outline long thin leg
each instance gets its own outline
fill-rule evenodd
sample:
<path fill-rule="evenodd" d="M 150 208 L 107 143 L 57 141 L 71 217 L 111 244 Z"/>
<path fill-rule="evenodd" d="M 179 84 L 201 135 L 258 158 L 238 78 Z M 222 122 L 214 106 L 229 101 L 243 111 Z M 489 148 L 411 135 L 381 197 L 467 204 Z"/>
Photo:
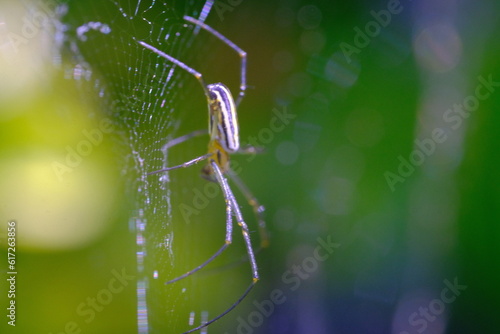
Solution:
<path fill-rule="evenodd" d="M 255 252 L 256 255 L 263 249 L 268 247 L 270 243 L 269 235 L 263 215 L 265 208 L 259 203 L 257 199 L 246 185 L 239 176 L 237 176 L 233 170 L 229 169 L 227 174 L 236 185 L 247 200 L 248 204 L 252 206 L 254 214 L 258 223 L 258 225 L 261 243 L 259 248 Z M 243 256 L 242 259 L 233 263 L 212 269 L 219 271 L 228 269 L 241 264 L 249 260 Z"/>
<path fill-rule="evenodd" d="M 139 44 L 171 62 L 180 67 L 186 71 L 194 76 L 200 83 L 207 98 L 209 98 L 209 93 L 206 85 L 203 79 L 202 74 L 173 57 L 160 50 L 149 44 L 143 41 L 137 41 Z"/>
<path fill-rule="evenodd" d="M 257 199 L 246 185 L 241 179 L 233 170 L 229 169 L 227 174 L 236 185 L 252 207 L 253 211 L 258 223 L 260 238 L 261 236 L 261 248 L 269 247 L 269 237 L 265 222 L 263 218 L 263 213 L 265 209 L 258 201 Z"/>
<path fill-rule="evenodd" d="M 223 317 L 228 313 L 234 309 L 248 294 L 256 284 L 256 281 L 253 281 L 247 288 L 245 291 L 235 303 L 230 307 L 222 313 L 218 315 L 218 316 L 199 326 L 189 330 L 182 334 L 186 334 L 194 332 L 199 330 L 213 323 Z"/>
<path fill-rule="evenodd" d="M 249 235 L 249 231 L 248 227 L 244 221 L 238 204 L 231 190 L 218 165 L 214 160 L 210 160 L 209 162 L 213 169 L 217 180 L 221 186 L 226 201 L 226 205 L 231 205 L 237 220 L 238 225 L 242 228 L 242 232 L 243 236 L 246 246 L 252 271 L 252 276 L 254 281 L 258 281 L 259 277 L 255 258 Z"/>
<path fill-rule="evenodd" d="M 241 59 L 240 72 L 240 91 L 237 99 L 236 100 L 236 106 L 238 106 L 245 94 L 246 88 L 247 88 L 246 81 L 247 56 L 246 52 L 231 41 L 215 30 L 209 26 L 202 22 L 194 18 L 188 16 L 184 16 L 185 20 L 194 24 L 202 28 L 213 35 L 231 48 L 237 52 Z"/>
<path fill-rule="evenodd" d="M 174 139 L 168 142 L 164 145 L 162 149 L 165 153 L 168 149 L 189 139 L 201 135 L 209 133 L 207 130 L 197 130 L 188 134 Z M 169 167 L 159 170 L 148 173 L 146 174 L 149 175 L 160 173 L 175 169 L 188 167 L 201 161 L 211 156 L 211 154 L 206 154 L 196 158 L 184 163 L 180 165 Z"/>
<path fill-rule="evenodd" d="M 223 246 L 217 251 L 207 260 L 203 263 L 197 267 L 180 276 L 165 283 L 165 284 L 169 284 L 180 280 L 188 276 L 189 276 L 203 268 L 211 262 L 216 258 L 231 244 L 232 240 L 232 231 L 233 227 L 232 222 L 232 208 L 229 204 L 226 207 L 226 233 L 225 242 Z"/>
<path fill-rule="evenodd" d="M 223 191 L 226 202 L 226 207 L 232 207 L 238 223 L 241 228 L 252 270 L 252 282 L 236 302 L 223 312 L 216 317 L 205 323 L 182 334 L 191 333 L 207 326 L 221 318 L 235 308 L 244 299 L 259 280 L 259 276 L 255 258 L 249 235 L 249 231 L 247 226 L 243 219 L 242 215 L 236 200 L 229 186 L 220 169 L 214 160 L 210 160 L 210 164 L 214 172 L 215 176 Z M 230 212 L 232 210 L 226 209 Z"/>
<path fill-rule="evenodd" d="M 254 146 L 249 145 L 247 146 L 240 147 L 238 151 L 234 153 L 243 154 L 259 154 L 264 152 L 266 150 L 262 147 Z"/>
<path fill-rule="evenodd" d="M 192 132 L 177 138 L 173 139 L 169 141 L 164 145 L 162 149 L 165 151 L 172 147 L 190 139 L 201 135 L 208 134 L 208 130 L 204 129 L 202 130 L 196 130 Z"/>
<path fill-rule="evenodd" d="M 169 171 L 175 169 L 181 168 L 185 168 L 204 160 L 208 158 L 214 154 L 211 153 L 207 153 L 209 154 L 206 154 L 186 162 L 180 165 L 164 168 L 163 169 L 147 173 L 147 175 L 151 175 L 163 172 Z"/>
<path fill-rule="evenodd" d="M 204 22 L 208 15 L 214 3 L 214 0 L 207 0 L 204 5 L 201 11 L 200 15 L 198 19 L 199 21 Z M 199 31 L 200 27 L 197 27 L 194 32 L 195 35 L 197 35 Z"/>

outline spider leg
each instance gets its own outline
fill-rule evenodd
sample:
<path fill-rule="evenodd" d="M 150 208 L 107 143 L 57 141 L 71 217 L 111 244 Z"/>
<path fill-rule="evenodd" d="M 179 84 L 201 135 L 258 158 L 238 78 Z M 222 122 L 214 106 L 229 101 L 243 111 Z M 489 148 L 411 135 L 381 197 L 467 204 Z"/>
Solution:
<path fill-rule="evenodd" d="M 245 291 L 235 303 L 230 307 L 216 317 L 201 325 L 195 328 L 189 330 L 181 334 L 186 334 L 194 332 L 199 330 L 213 323 L 221 318 L 231 311 L 245 298 L 255 285 L 257 281 L 253 281 L 247 288 Z"/>
<path fill-rule="evenodd" d="M 166 282 L 165 284 L 169 284 L 173 283 L 193 274 L 203 268 L 211 262 L 216 258 L 231 244 L 232 240 L 232 228 L 233 230 L 232 221 L 232 208 L 229 204 L 226 207 L 226 233 L 225 242 L 223 246 L 218 250 L 207 260 L 203 263 L 197 267 L 180 276 L 176 278 Z"/>
<path fill-rule="evenodd" d="M 259 280 L 259 277 L 255 258 L 249 235 L 249 231 L 248 227 L 244 221 L 238 204 L 229 186 L 227 181 L 222 174 L 221 170 L 217 164 L 214 160 L 210 160 L 209 162 L 213 169 L 215 174 L 215 176 L 221 187 L 226 201 L 226 206 L 231 206 L 234 211 L 238 225 L 241 227 L 243 236 L 247 250 L 252 271 L 252 277 L 255 282 Z"/>
<path fill-rule="evenodd" d="M 242 180 L 233 170 L 229 169 L 227 173 L 228 175 L 238 188 L 245 197 L 247 201 L 252 208 L 258 223 L 259 232 L 261 239 L 261 243 L 260 248 L 265 248 L 269 246 L 269 237 L 265 222 L 263 218 L 263 213 L 265 209 L 258 201 L 257 199 L 246 185 Z"/>
<path fill-rule="evenodd" d="M 240 191 L 245 197 L 247 201 L 252 208 L 255 216 L 258 223 L 259 233 L 261 242 L 259 248 L 255 250 L 255 254 L 258 254 L 262 249 L 267 248 L 270 244 L 270 238 L 263 215 L 265 208 L 264 208 L 239 176 L 235 174 L 234 170 L 230 169 L 226 172 L 229 177 L 236 185 Z M 234 267 L 239 265 L 248 261 L 247 257 L 243 256 L 241 260 L 225 265 L 211 269 L 215 271 L 227 270 Z M 208 270 L 204 272 L 207 273 Z"/>
<path fill-rule="evenodd" d="M 186 162 L 180 165 L 164 168 L 159 170 L 147 173 L 147 175 L 151 175 L 163 172 L 169 171 L 175 169 L 181 168 L 185 168 L 197 163 L 210 157 L 211 155 L 212 157 L 212 153 L 207 153 L 209 154 L 206 154 Z"/>
<path fill-rule="evenodd" d="M 208 130 L 204 129 L 200 130 L 196 130 L 192 132 L 177 138 L 173 139 L 169 141 L 164 145 L 162 149 L 165 153 L 168 149 L 174 146 L 184 142 L 192 138 L 206 134 L 208 134 Z"/>
<path fill-rule="evenodd" d="M 248 145 L 238 148 L 240 149 L 236 152 L 234 153 L 241 154 L 247 154 L 251 155 L 263 153 L 265 150 L 265 148 L 259 146 L 255 146 Z"/>
<path fill-rule="evenodd" d="M 218 165 L 214 160 L 210 160 L 210 164 L 214 172 L 215 176 L 221 187 L 226 201 L 226 211 L 230 213 L 232 208 L 236 217 L 238 224 L 241 228 L 251 266 L 252 274 L 252 281 L 244 292 L 235 303 L 234 303 L 227 309 L 216 317 L 203 324 L 184 333 L 183 334 L 191 333 L 207 326 L 221 318 L 232 310 L 241 303 L 241 302 L 248 294 L 259 280 L 259 276 L 256 262 L 249 234 L 248 227 L 244 221 L 240 210 L 236 200 L 231 190 Z"/>
<path fill-rule="evenodd" d="M 194 18 L 188 16 L 184 16 L 185 20 L 198 26 L 202 28 L 220 40 L 234 50 L 239 55 L 241 60 L 240 69 L 240 91 L 238 97 L 235 102 L 237 107 L 239 105 L 245 94 L 246 88 L 247 88 L 246 79 L 247 55 L 246 52 L 231 41 L 215 30 L 209 26 L 202 22 Z"/>
<path fill-rule="evenodd" d="M 203 79 L 202 74 L 175 58 L 162 51 L 151 45 L 143 41 L 136 41 L 141 45 L 146 48 L 164 58 L 175 64 L 194 76 L 200 83 L 207 98 L 209 98 L 209 93 L 206 85 Z"/>

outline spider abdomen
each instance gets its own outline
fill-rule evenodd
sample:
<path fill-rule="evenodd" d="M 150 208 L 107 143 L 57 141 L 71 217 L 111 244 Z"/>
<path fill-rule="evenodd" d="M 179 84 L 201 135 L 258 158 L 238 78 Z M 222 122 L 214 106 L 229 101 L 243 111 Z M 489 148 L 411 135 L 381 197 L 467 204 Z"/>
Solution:
<path fill-rule="evenodd" d="M 225 151 L 232 153 L 239 151 L 239 131 L 237 119 L 236 108 L 232 95 L 227 86 L 221 83 L 207 85 L 207 87 L 209 94 L 209 134 L 212 140 L 217 140 Z"/>

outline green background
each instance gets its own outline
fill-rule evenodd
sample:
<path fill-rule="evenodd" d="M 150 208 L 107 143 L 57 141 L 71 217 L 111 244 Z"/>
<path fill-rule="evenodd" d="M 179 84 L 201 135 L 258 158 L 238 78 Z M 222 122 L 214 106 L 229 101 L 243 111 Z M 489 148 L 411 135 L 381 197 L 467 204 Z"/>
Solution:
<path fill-rule="evenodd" d="M 241 142 L 257 141 L 266 151 L 254 157 L 234 155 L 241 169 L 240 176 L 265 207 L 265 217 L 271 237 L 271 246 L 257 253 L 261 281 L 240 306 L 207 329 L 209 333 L 497 333 L 499 262 L 500 182 L 498 173 L 500 120 L 500 97 L 497 86 L 469 112 L 462 114 L 450 110 L 463 103 L 472 103 L 483 78 L 500 82 L 497 38 L 499 5 L 494 1 L 431 2 L 311 1 L 217 1 L 205 22 L 248 52 L 248 91 L 238 110 Z M 233 246 L 204 271 L 169 286 L 163 283 L 202 263 L 224 243 L 225 215 L 222 194 L 210 195 L 217 188 L 199 177 L 201 165 L 170 172 L 168 177 L 145 175 L 165 165 L 161 147 L 170 139 L 207 126 L 206 100 L 195 78 L 142 48 L 134 40 L 145 40 L 203 73 L 206 82 L 224 82 L 235 93 L 239 84 L 239 56 L 204 31 L 194 34 L 181 15 L 199 16 L 203 1 L 142 3 L 128 2 L 87 1 L 69 2 L 66 13 L 53 14 L 35 3 L 1 2 L 0 31 L 2 49 L 0 107 L 0 208 L 2 245 L 6 245 L 7 221 L 17 221 L 16 280 L 17 327 L 6 326 L 7 288 L 7 252 L 2 248 L 0 301 L 2 308 L 1 333 L 70 333 L 74 322 L 83 333 L 135 333 L 146 324 L 137 320 L 137 314 L 147 315 L 150 333 L 180 333 L 189 329 L 190 312 L 197 325 L 204 311 L 211 319 L 235 302 L 252 279 L 239 228 L 235 223 Z M 166 165 L 178 164 L 205 153 L 208 137 L 198 137 L 169 150 Z M 256 248 L 260 242 L 252 210 L 233 185 Z M 67 172 L 54 170 L 54 162 L 67 163 L 68 151 L 82 149 L 88 153 Z M 77 28 L 88 22 L 106 23 L 112 32 L 86 31 L 86 40 L 77 37 Z M 81 146 L 96 129 L 102 134 L 90 148 Z M 132 277 L 121 286 L 113 278 L 122 270 Z M 105 301 L 98 311 L 85 313 L 93 299 Z M 285 109 L 291 117 L 282 127 L 275 116 Z M 437 128 L 444 130 L 447 139 L 430 141 Z M 462 286 L 453 299 L 449 288 L 452 283 Z M 187 220 L 181 212 L 186 205 L 194 210 Z M 391 12 L 382 28 L 375 19 Z M 334 243 L 331 255 L 321 244 Z M 53 38 L 64 29 L 66 40 Z"/>

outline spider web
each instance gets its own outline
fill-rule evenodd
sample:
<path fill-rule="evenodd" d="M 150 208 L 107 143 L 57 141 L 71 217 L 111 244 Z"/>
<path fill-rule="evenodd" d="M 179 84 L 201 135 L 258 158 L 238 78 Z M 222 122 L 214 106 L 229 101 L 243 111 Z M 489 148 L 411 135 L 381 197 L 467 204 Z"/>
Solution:
<path fill-rule="evenodd" d="M 145 174 L 168 165 L 166 153 L 161 150 L 168 139 L 172 139 L 181 125 L 189 121 L 189 115 L 180 111 L 186 109 L 197 110 L 205 126 L 206 104 L 202 92 L 196 80 L 164 59 L 141 46 L 137 41 L 144 41 L 186 63 L 195 63 L 197 70 L 202 71 L 200 57 L 185 50 L 197 50 L 203 56 L 203 38 L 197 38 L 199 30 L 182 19 L 185 14 L 204 21 L 210 12 L 213 1 L 179 0 L 166 2 L 151 0 L 108 1 L 93 0 L 89 1 L 73 1 L 57 9 L 63 13 L 63 36 L 60 40 L 76 64 L 69 75 L 75 80 L 90 83 L 95 94 L 100 97 L 109 118 L 115 121 L 121 148 L 120 158 L 124 159 L 122 173 L 130 183 L 128 188 L 135 204 L 133 217 L 130 226 L 136 232 L 138 273 L 137 297 L 138 333 L 177 332 L 191 328 L 211 318 L 201 305 L 176 313 L 176 305 L 181 299 L 189 305 L 189 299 L 184 295 L 186 284 L 174 289 L 166 289 L 164 282 L 171 278 L 176 259 L 173 252 L 174 234 L 172 230 L 173 210 L 171 195 L 176 186 L 168 183 L 168 175 L 156 177 L 154 182 Z M 175 161 L 182 162 L 198 154 L 185 151 L 181 158 L 175 156 Z"/>

